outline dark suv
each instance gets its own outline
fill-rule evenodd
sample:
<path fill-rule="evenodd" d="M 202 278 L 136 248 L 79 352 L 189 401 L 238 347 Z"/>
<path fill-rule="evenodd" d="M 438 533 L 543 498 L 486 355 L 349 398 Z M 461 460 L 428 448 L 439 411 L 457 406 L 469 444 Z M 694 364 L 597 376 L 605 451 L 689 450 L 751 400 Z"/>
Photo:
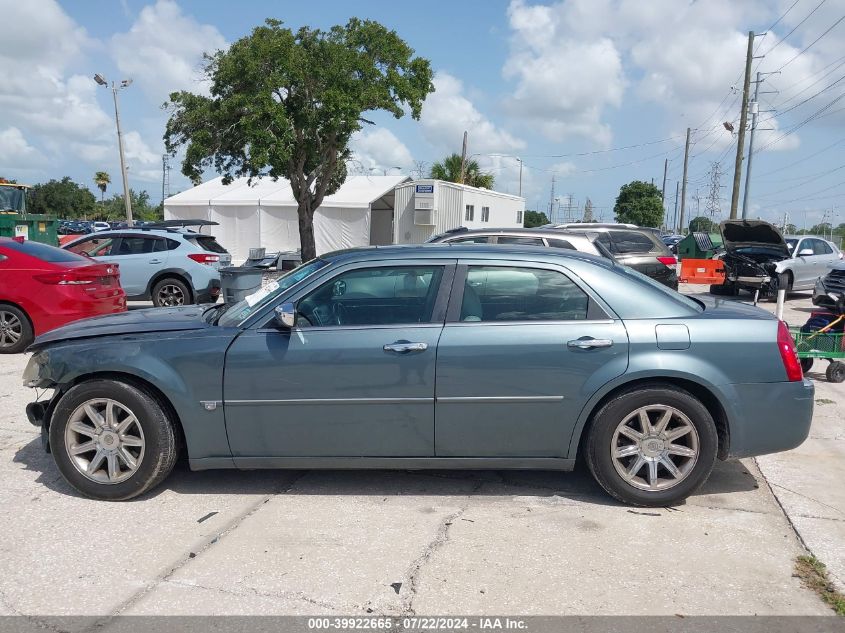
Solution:
<path fill-rule="evenodd" d="M 596 235 L 596 241 L 606 247 L 617 262 L 630 267 L 675 290 L 678 288 L 677 263 L 676 259 L 654 230 L 626 224 L 607 224 L 575 223 L 548 227 L 558 231 L 563 230 Z"/>

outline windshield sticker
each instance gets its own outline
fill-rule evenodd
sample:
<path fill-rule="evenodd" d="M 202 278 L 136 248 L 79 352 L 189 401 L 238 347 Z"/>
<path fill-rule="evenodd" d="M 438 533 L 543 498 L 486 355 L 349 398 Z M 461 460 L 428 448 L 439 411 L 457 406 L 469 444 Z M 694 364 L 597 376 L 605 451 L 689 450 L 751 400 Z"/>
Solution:
<path fill-rule="evenodd" d="M 252 294 L 245 297 L 245 300 L 249 307 L 253 307 L 271 294 L 277 291 L 279 288 L 278 282 L 274 281 Z"/>

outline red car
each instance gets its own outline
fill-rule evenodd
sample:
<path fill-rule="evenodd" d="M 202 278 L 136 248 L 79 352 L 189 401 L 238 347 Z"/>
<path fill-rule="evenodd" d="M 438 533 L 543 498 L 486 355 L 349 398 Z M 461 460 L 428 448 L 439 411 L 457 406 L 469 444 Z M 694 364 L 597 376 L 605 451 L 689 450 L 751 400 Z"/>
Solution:
<path fill-rule="evenodd" d="M 86 257 L 41 243 L 0 237 L 0 353 L 15 353 L 23 351 L 31 344 L 35 336 L 73 321 L 94 316 L 126 311 L 125 293 L 120 285 L 118 265 L 97 263 Z"/>

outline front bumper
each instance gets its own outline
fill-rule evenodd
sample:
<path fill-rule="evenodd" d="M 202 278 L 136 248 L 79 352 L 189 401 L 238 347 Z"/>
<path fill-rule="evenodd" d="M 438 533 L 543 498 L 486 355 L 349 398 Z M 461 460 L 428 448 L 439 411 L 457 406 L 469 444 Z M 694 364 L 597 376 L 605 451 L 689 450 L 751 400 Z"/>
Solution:
<path fill-rule="evenodd" d="M 812 421 L 815 389 L 813 383 L 806 379 L 794 382 L 734 384 L 732 398 L 735 411 L 730 422 L 729 457 L 746 457 L 786 451 L 799 446 L 808 437 Z"/>

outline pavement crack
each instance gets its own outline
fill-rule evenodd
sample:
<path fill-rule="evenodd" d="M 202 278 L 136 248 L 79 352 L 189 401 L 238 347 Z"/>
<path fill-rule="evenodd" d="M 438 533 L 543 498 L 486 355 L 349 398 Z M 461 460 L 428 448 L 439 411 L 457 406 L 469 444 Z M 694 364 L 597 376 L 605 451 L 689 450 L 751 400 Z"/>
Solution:
<path fill-rule="evenodd" d="M 245 510 L 235 517 L 201 547 L 194 551 L 187 553 L 162 573 L 118 606 L 110 615 L 98 620 L 89 629 L 96 629 L 103 626 L 136 604 L 163 582 L 169 581 L 174 574 L 190 562 L 207 551 L 217 543 L 239 527 L 241 523 L 256 513 L 270 500 L 275 496 L 289 493 L 301 479 L 305 477 L 309 471 L 304 471 L 275 491 L 258 499 Z"/>
<path fill-rule="evenodd" d="M 456 511 L 445 517 L 439 525 L 434 537 L 425 548 L 420 556 L 410 566 L 402 584 L 404 594 L 401 603 L 401 616 L 416 616 L 413 604 L 417 594 L 420 576 L 424 568 L 431 560 L 437 551 L 443 548 L 449 541 L 451 528 L 455 521 L 459 520 L 469 507 L 473 496 L 489 481 L 478 481 L 466 497 L 466 502 Z"/>

